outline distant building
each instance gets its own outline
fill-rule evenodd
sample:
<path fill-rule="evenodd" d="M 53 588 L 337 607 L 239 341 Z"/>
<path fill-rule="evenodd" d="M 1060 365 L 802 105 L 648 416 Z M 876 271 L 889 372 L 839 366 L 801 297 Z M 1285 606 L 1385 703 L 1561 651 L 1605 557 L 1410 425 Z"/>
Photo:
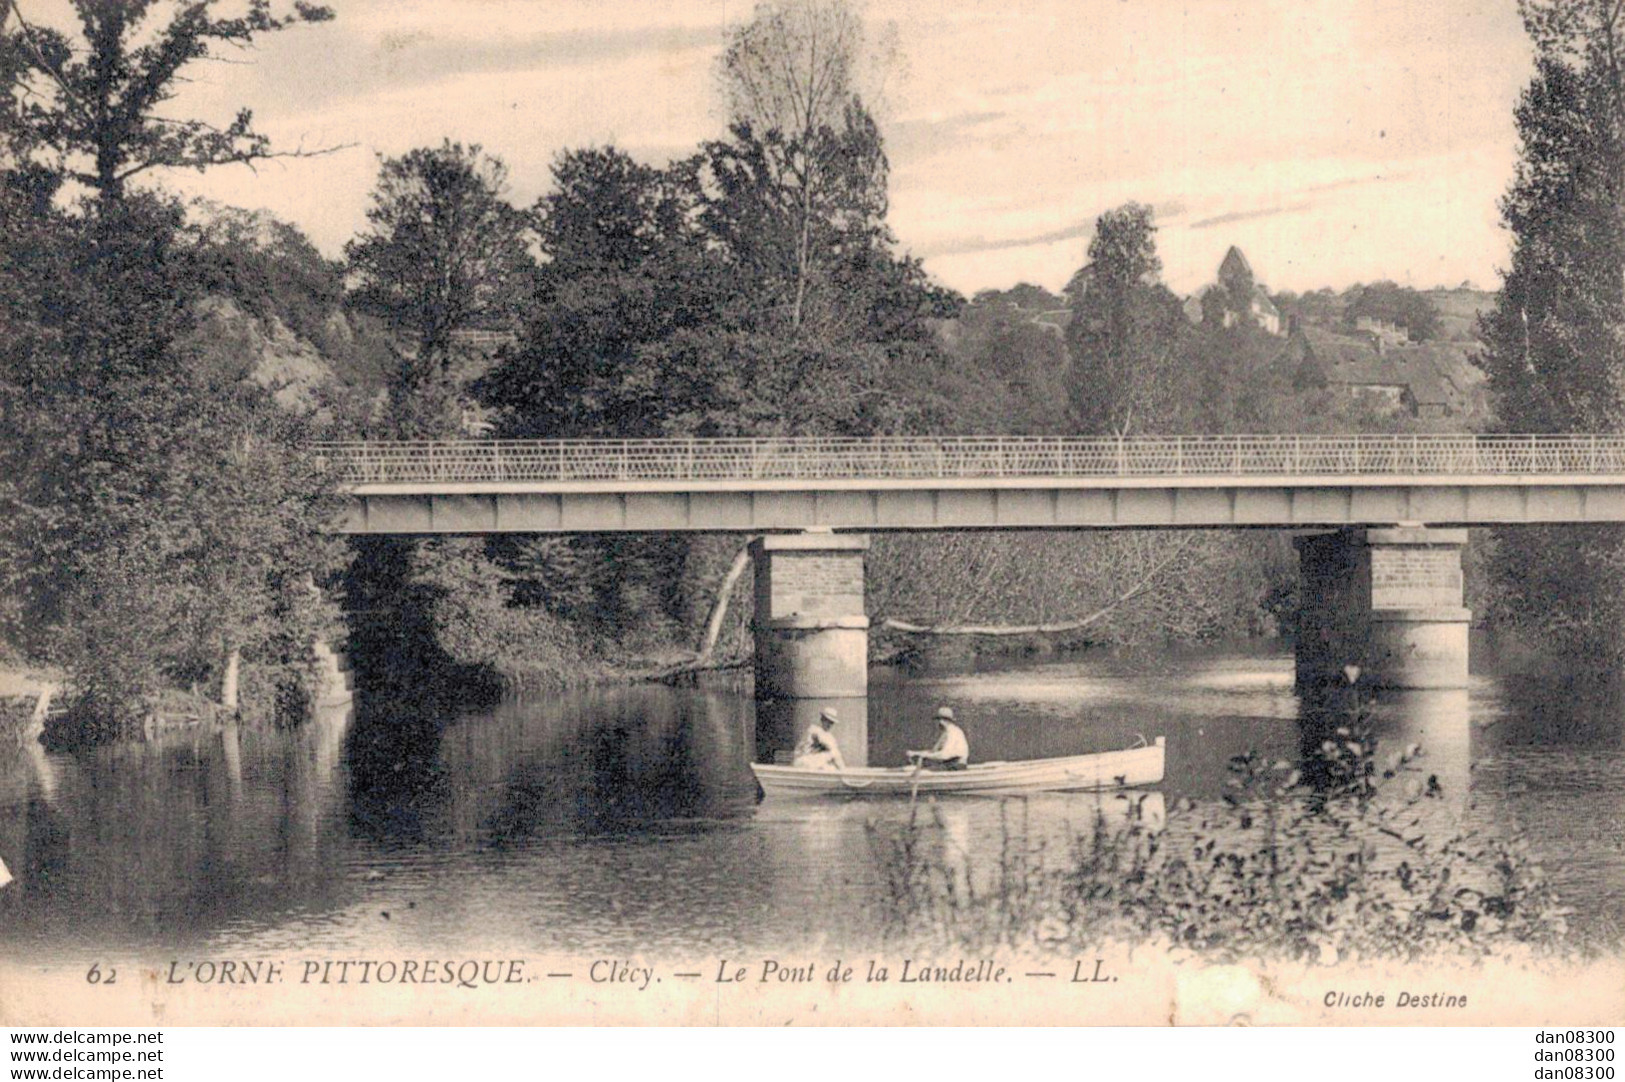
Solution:
<path fill-rule="evenodd" d="M 1356 330 L 1371 336 L 1380 351 L 1392 346 L 1401 346 L 1409 344 L 1409 332 L 1404 326 L 1369 316 L 1357 316 L 1356 321 Z"/>
<path fill-rule="evenodd" d="M 1406 412 L 1419 417 L 1435 419 L 1472 413 L 1475 382 L 1469 365 L 1459 362 L 1449 346 L 1429 344 L 1382 347 L 1373 334 L 1349 335 L 1294 322 L 1287 341 L 1287 363 L 1297 364 L 1295 383 L 1323 386 L 1382 406 L 1393 412 Z"/>
<path fill-rule="evenodd" d="M 1239 248 L 1231 245 L 1220 265 L 1215 282 L 1200 289 L 1189 298 L 1183 307 L 1187 317 L 1195 324 L 1212 323 L 1228 328 L 1244 322 L 1255 324 L 1271 335 L 1282 335 L 1282 317 L 1263 285 L 1256 281 L 1251 266 Z"/>

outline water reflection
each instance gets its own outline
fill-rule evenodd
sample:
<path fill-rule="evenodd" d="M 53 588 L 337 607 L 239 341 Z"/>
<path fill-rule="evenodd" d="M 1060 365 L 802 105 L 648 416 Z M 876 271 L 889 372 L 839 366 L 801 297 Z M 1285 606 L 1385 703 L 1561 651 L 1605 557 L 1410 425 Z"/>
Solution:
<path fill-rule="evenodd" d="M 22 751 L 32 779 L 37 786 L 41 798 L 48 804 L 55 804 L 57 798 L 58 782 L 57 769 L 37 737 L 37 729 L 25 735 Z"/>
<path fill-rule="evenodd" d="M 1213 801 L 1225 790 L 1230 756 L 1257 749 L 1269 760 L 1301 761 L 1346 714 L 1349 704 L 1296 699 L 1289 656 L 1220 651 L 1097 657 L 969 672 L 875 673 L 869 700 L 842 700 L 840 739 L 848 758 L 901 765 L 906 748 L 931 745 L 937 705 L 954 706 L 978 759 L 1031 759 L 1125 748 L 1139 736 L 1168 738 L 1167 782 L 1135 807 L 1087 794 L 1050 794 L 1017 801 L 759 801 L 748 763 L 787 746 L 823 704 L 760 707 L 735 691 L 622 688 L 507 702 L 466 712 L 361 694 L 353 723 L 345 716 L 289 733 L 234 729 L 70 756 L 32 750 L 0 766 L 0 853 L 18 880 L 0 894 L 0 948 L 25 952 L 170 951 L 187 944 L 263 957 L 270 951 L 505 947 L 535 953 L 627 951 L 676 959 L 796 945 L 824 936 L 842 950 L 873 942 L 886 887 L 874 862 L 870 830 L 923 814 L 942 821 L 935 843 L 966 886 L 998 866 L 1008 838 L 1062 855 L 1102 817 L 1176 827 L 1182 800 Z M 1541 677 L 1481 679 L 1467 692 L 1388 693 L 1368 702 L 1380 751 L 1420 743 L 1419 767 L 1439 783 L 1428 810 L 1529 838 L 1580 911 L 1576 922 L 1606 923 L 1625 907 L 1625 774 L 1618 701 Z"/>
<path fill-rule="evenodd" d="M 446 720 L 418 712 L 404 700 L 363 697 L 348 744 L 348 819 L 351 829 L 360 837 L 383 846 L 409 847 L 429 836 L 425 820 L 434 817 L 450 792 L 440 760 L 441 742 Z"/>
<path fill-rule="evenodd" d="M 663 688 L 628 689 L 606 703 L 571 702 L 565 709 L 537 712 L 533 704 L 512 701 L 475 724 L 457 726 L 440 759 L 445 770 L 460 779 L 451 806 L 452 824 L 460 837 L 516 846 L 534 838 L 634 833 L 677 822 L 738 817 L 755 804 L 755 785 L 746 765 L 747 751 L 737 705 L 721 694 L 700 692 L 675 698 Z"/>
<path fill-rule="evenodd" d="M 101 748 L 74 755 L 49 755 L 47 764 L 56 783 L 53 791 L 27 782 L 39 769 L 31 753 L 22 757 L 27 778 L 14 767 L 0 775 L 0 843 L 18 879 L 5 895 L 7 937 L 89 951 L 105 940 L 166 939 L 179 929 L 215 925 L 266 907 L 325 905 L 332 895 L 332 837 L 309 822 L 339 798 L 333 775 L 337 759 L 320 748 L 344 722 L 343 715 L 322 719 L 296 734 L 225 731 L 170 735 L 146 744 Z"/>

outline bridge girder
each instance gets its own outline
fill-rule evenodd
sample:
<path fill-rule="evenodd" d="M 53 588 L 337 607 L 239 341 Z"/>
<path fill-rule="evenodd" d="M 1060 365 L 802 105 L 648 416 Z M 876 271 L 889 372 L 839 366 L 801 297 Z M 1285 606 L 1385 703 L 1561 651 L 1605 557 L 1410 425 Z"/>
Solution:
<path fill-rule="evenodd" d="M 1222 479 L 1128 479 L 1116 484 L 969 482 L 908 485 L 852 482 L 837 484 L 776 483 L 745 487 L 655 485 L 604 487 L 528 484 L 356 485 L 347 490 L 351 501 L 337 529 L 348 534 L 430 534 L 650 532 L 770 532 L 815 529 L 881 531 L 958 529 L 1325 528 L 1414 522 L 1440 526 L 1625 522 L 1625 478 L 1376 478 L 1361 484 L 1344 477 L 1241 482 Z"/>

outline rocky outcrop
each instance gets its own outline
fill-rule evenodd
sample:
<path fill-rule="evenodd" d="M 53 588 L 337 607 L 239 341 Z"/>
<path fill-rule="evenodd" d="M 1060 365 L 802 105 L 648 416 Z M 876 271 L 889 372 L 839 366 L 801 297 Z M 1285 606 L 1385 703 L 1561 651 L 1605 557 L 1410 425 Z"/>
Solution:
<path fill-rule="evenodd" d="M 317 409 L 317 388 L 335 379 L 332 366 L 314 345 L 292 332 L 275 315 L 263 317 L 246 312 L 233 298 L 212 295 L 199 303 L 193 344 L 200 354 L 227 372 L 236 371 L 241 378 L 248 378 L 271 391 L 281 406 L 302 412 Z M 342 313 L 335 312 L 331 318 L 345 324 L 345 333 L 349 330 Z"/>

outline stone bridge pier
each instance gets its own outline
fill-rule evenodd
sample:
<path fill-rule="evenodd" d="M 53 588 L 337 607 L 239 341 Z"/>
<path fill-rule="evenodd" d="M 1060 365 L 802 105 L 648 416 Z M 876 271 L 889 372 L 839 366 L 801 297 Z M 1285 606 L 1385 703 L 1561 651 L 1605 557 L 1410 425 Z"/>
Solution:
<path fill-rule="evenodd" d="M 865 535 L 808 532 L 766 535 L 753 542 L 755 690 L 758 711 L 757 740 L 759 757 L 770 761 L 775 753 L 788 750 L 825 707 L 835 707 L 841 719 L 835 731 L 848 765 L 867 764 L 867 699 L 868 621 L 864 605 L 864 562 L 870 539 Z"/>
<path fill-rule="evenodd" d="M 1345 666 L 1359 666 L 1362 684 L 1383 689 L 1450 689 L 1467 687 L 1469 611 L 1464 605 L 1461 551 L 1467 540 L 1467 530 L 1401 526 L 1389 528 L 1358 528 L 1295 537 L 1300 563 L 1300 604 L 1296 654 L 1296 682 L 1300 689 L 1344 681 Z"/>

